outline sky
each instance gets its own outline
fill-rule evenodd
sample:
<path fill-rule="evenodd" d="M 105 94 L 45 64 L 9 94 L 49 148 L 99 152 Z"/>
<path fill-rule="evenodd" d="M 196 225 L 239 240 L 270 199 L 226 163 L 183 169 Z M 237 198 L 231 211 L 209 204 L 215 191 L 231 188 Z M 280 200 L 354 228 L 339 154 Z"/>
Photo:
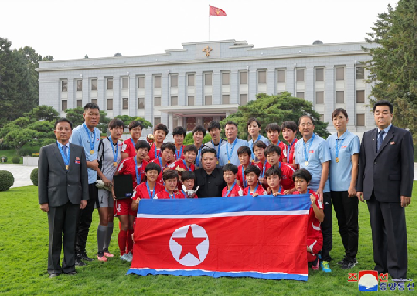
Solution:
<path fill-rule="evenodd" d="M 166 49 L 182 49 L 182 43 L 234 39 L 238 41 L 245 41 L 257 48 L 312 44 L 316 39 L 326 43 L 351 42 L 364 41 L 377 18 L 378 13 L 386 12 L 388 3 L 394 7 L 398 1 L 390 0 L 294 0 L 290 1 L 274 0 L 179 0 L 175 1 L 159 0 L 120 0 L 116 1 L 100 0 L 73 0 L 69 1 L 55 0 L 0 0 L 0 38 L 6 38 L 12 42 L 12 49 L 31 45 L 41 56 L 51 55 L 57 60 L 80 59 L 86 55 L 90 58 L 107 57 L 119 52 L 124 56 L 134 56 L 159 53 L 164 53 Z M 227 13 L 227 17 L 210 17 L 210 37 L 209 34 L 209 4 L 222 9 Z"/>

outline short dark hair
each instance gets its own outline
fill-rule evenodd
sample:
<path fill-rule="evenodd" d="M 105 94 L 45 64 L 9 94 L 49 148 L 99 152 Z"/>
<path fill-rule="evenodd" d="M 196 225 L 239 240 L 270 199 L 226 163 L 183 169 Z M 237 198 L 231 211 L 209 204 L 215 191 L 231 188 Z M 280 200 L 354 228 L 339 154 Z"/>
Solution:
<path fill-rule="evenodd" d="M 301 119 L 306 117 L 310 119 L 311 120 L 313 125 L 315 125 L 314 121 L 312 117 L 313 116 L 311 116 L 307 114 L 306 114 L 304 115 L 303 115 L 299 118 L 298 125 L 302 124 L 301 123 Z"/>
<path fill-rule="evenodd" d="M 295 178 L 299 178 L 304 179 L 307 183 L 311 181 L 312 177 L 311 173 L 307 170 L 303 168 L 302 169 L 298 169 L 298 170 L 294 172 L 292 178 L 294 182 L 295 180 Z"/>
<path fill-rule="evenodd" d="M 206 146 L 201 150 L 201 156 L 202 158 L 204 154 L 207 153 L 213 153 L 217 158 L 216 152 L 217 151 L 213 148 Z"/>
<path fill-rule="evenodd" d="M 169 133 L 167 126 L 161 123 L 159 124 L 157 124 L 154 129 L 154 132 L 158 130 L 161 130 L 165 132 L 165 135 L 168 135 Z"/>
<path fill-rule="evenodd" d="M 223 166 L 223 172 L 229 171 L 234 172 L 232 173 L 236 175 L 238 172 L 238 167 L 235 165 L 231 163 L 227 163 L 227 164 Z"/>
<path fill-rule="evenodd" d="M 145 140 L 138 140 L 135 145 L 135 150 L 138 150 L 144 148 L 148 149 L 148 151 L 150 150 L 150 146 L 148 142 Z"/>
<path fill-rule="evenodd" d="M 347 118 L 348 118 L 348 115 L 345 109 L 341 108 L 339 108 L 335 109 L 332 113 L 332 119 L 336 117 L 341 113 Z"/>
<path fill-rule="evenodd" d="M 265 172 L 265 177 L 271 176 L 274 175 L 278 175 L 281 180 L 282 176 L 282 173 L 280 168 L 276 165 L 275 165 L 271 167 Z"/>
<path fill-rule="evenodd" d="M 179 126 L 175 128 L 174 129 L 172 133 L 173 136 L 178 135 L 183 135 L 184 139 L 186 136 L 186 130 L 181 126 Z"/>
<path fill-rule="evenodd" d="M 246 154 L 245 153 L 249 156 L 251 156 L 251 151 L 250 147 L 246 146 L 242 146 L 238 148 L 237 153 L 238 156 L 242 154 Z"/>
<path fill-rule="evenodd" d="M 111 120 L 108 125 L 108 128 L 111 129 L 118 127 L 122 127 L 124 130 L 124 125 L 123 121 L 122 121 L 119 119 L 115 118 Z"/>
<path fill-rule="evenodd" d="M 286 128 L 292 130 L 293 132 L 297 132 L 298 127 L 296 123 L 293 121 L 284 121 L 281 126 L 281 131 L 285 129 Z"/>
<path fill-rule="evenodd" d="M 380 100 L 376 102 L 375 103 L 373 106 L 373 113 L 375 113 L 376 107 L 379 106 L 389 106 L 390 112 L 392 115 L 393 113 L 393 107 L 392 103 L 386 100 Z"/>
<path fill-rule="evenodd" d="M 198 132 L 202 132 L 204 137 L 206 134 L 206 130 L 202 125 L 198 125 L 193 129 L 192 134 L 193 136 L 194 134 L 194 133 Z"/>
<path fill-rule="evenodd" d="M 138 127 L 138 125 L 141 129 L 141 130 L 143 129 L 143 125 L 142 122 L 138 121 L 131 121 L 129 124 L 128 129 L 129 127 L 129 131 L 134 128 Z"/>
<path fill-rule="evenodd" d="M 186 154 L 188 152 L 196 152 L 194 153 L 198 154 L 198 150 L 195 145 L 188 145 L 184 148 L 183 153 L 184 154 Z"/>
<path fill-rule="evenodd" d="M 187 181 L 185 180 L 194 179 L 192 180 L 196 181 L 196 177 L 194 172 L 192 171 L 183 171 L 181 175 L 182 182 Z"/>
<path fill-rule="evenodd" d="M 277 145 L 270 145 L 265 149 L 264 154 L 266 158 L 268 154 L 276 152 L 279 155 L 277 156 L 281 156 L 281 148 Z"/>
<path fill-rule="evenodd" d="M 172 151 L 174 155 L 176 150 L 176 149 L 174 144 L 172 143 L 163 143 L 161 146 L 161 150 L 160 148 L 161 153 L 165 150 L 167 149 Z"/>
<path fill-rule="evenodd" d="M 220 123 L 216 121 L 211 121 L 208 126 L 207 129 L 210 133 L 211 129 L 215 129 L 216 128 L 220 130 L 221 128 Z"/>
<path fill-rule="evenodd" d="M 279 134 L 281 131 L 281 127 L 276 123 L 270 123 L 266 126 L 265 131 L 266 132 L 273 131 L 277 131 Z"/>
<path fill-rule="evenodd" d="M 259 178 L 261 171 L 258 166 L 254 165 L 250 164 L 252 165 L 247 165 L 249 166 L 245 169 L 244 174 L 246 175 L 252 172 L 254 172 Z"/>
<path fill-rule="evenodd" d="M 250 117 L 252 118 L 249 118 L 247 122 L 247 126 L 249 126 L 251 122 L 256 122 L 259 128 L 261 128 L 261 123 L 254 117 Z"/>
<path fill-rule="evenodd" d="M 175 170 L 167 169 L 169 170 L 165 170 L 162 174 L 162 177 L 164 181 L 172 179 L 176 179 L 175 178 L 178 180 L 179 179 L 179 175 L 177 171 Z"/>
<path fill-rule="evenodd" d="M 157 164 L 153 162 L 151 162 L 147 164 L 145 168 L 145 173 L 152 170 L 156 170 L 158 173 L 158 175 L 161 171 L 161 167 Z"/>
<path fill-rule="evenodd" d="M 225 125 L 223 126 L 226 127 L 228 125 L 235 125 L 237 129 L 238 126 L 236 122 L 232 121 L 227 121 Z"/>
<path fill-rule="evenodd" d="M 54 125 L 54 129 L 56 129 L 56 126 L 59 125 L 57 124 L 61 122 L 65 122 L 69 123 L 71 130 L 73 129 L 73 126 L 71 121 L 64 117 L 63 117 L 61 118 L 60 118 L 56 121 Z"/>
<path fill-rule="evenodd" d="M 98 105 L 94 103 L 87 103 L 84 107 L 84 111 L 90 109 L 98 109 L 100 112 L 100 109 Z"/>
<path fill-rule="evenodd" d="M 255 142 L 254 147 L 256 147 L 266 149 L 267 146 L 266 145 L 263 141 L 259 140 L 260 141 Z"/>

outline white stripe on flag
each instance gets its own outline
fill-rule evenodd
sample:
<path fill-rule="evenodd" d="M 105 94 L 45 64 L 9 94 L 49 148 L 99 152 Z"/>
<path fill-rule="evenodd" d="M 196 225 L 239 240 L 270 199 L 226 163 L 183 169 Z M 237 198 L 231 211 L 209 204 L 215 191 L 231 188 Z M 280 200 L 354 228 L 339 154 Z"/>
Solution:
<path fill-rule="evenodd" d="M 250 273 L 269 274 L 285 274 L 292 275 L 294 274 L 289 273 L 281 272 L 270 272 L 250 271 L 241 271 L 237 272 L 229 271 L 215 271 L 200 269 L 181 269 L 183 268 L 177 269 L 155 269 L 149 268 L 143 267 L 145 268 L 131 268 L 129 269 L 144 270 L 154 270 L 159 272 L 162 271 L 174 272 L 177 271 L 197 271 L 202 270 L 200 271 L 212 273 L 214 272 L 217 273 L 223 273 L 221 272 L 228 273 L 234 273 L 236 274 L 250 272 Z M 307 276 L 308 276 L 308 274 L 295 274 L 294 275 Z"/>
<path fill-rule="evenodd" d="M 279 216 L 302 215 L 308 215 L 309 210 L 298 210 L 296 211 L 254 211 L 232 212 L 226 212 L 211 214 L 205 214 L 183 215 L 168 215 L 146 214 L 137 214 L 137 218 L 149 218 L 170 219 L 193 218 L 209 218 L 222 217 L 245 216 Z"/>

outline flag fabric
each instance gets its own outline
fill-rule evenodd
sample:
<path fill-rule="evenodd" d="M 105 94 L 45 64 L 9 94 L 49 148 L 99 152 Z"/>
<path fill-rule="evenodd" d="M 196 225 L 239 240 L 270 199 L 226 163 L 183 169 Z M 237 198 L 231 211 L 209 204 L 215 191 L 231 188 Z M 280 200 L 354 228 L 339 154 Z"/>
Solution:
<path fill-rule="evenodd" d="M 223 10 L 213 6 L 210 6 L 210 10 L 209 15 L 212 16 L 227 16 L 226 12 Z"/>
<path fill-rule="evenodd" d="M 168 200 L 140 200 L 134 234 L 134 255 L 128 274 L 148 275 L 165 274 L 180 276 L 211 276 L 215 278 L 224 276 L 237 277 L 250 277 L 268 279 L 287 279 L 307 281 L 308 273 L 306 242 L 309 209 L 311 204 L 308 194 L 275 197 L 271 196 L 244 196 L 240 197 Z"/>

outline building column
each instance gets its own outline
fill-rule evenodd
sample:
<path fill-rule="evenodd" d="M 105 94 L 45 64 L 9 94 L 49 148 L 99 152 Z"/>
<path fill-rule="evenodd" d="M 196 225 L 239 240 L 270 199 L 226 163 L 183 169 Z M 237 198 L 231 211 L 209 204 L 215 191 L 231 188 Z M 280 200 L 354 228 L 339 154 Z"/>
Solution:
<path fill-rule="evenodd" d="M 256 68 L 252 67 L 251 66 L 248 70 L 248 102 L 252 100 L 256 100 L 257 88 L 257 76 L 256 78 L 257 73 Z"/>
<path fill-rule="evenodd" d="M 75 90 L 76 79 L 68 79 L 67 86 L 67 109 L 71 109 L 76 107 L 75 100 L 75 95 L 74 88 Z M 59 105 L 57 110 L 62 111 L 62 105 L 61 101 L 63 100 L 60 100 Z"/>
<path fill-rule="evenodd" d="M 355 111 L 356 97 L 356 81 L 355 64 L 348 64 L 350 65 L 346 65 L 345 72 L 345 90 L 344 99 L 346 111 L 348 115 L 352 116 L 349 121 L 347 127 L 349 129 L 352 131 L 355 129 L 355 125 L 356 115 Z"/>
<path fill-rule="evenodd" d="M 105 89 L 106 87 L 105 82 L 105 78 L 102 76 L 97 78 L 97 104 L 100 108 L 100 110 L 104 110 L 106 105 L 105 106 L 104 97 Z"/>
<path fill-rule="evenodd" d="M 145 119 L 153 124 L 151 125 L 154 126 L 154 115 L 153 108 L 154 110 L 153 103 L 153 94 L 152 75 L 150 74 L 146 74 L 145 77 Z"/>
<path fill-rule="evenodd" d="M 332 121 L 331 115 L 333 110 L 335 109 L 335 70 L 334 66 L 330 66 L 332 67 L 326 67 L 325 70 L 325 92 L 324 103 L 325 107 L 324 114 L 324 122 L 328 122 L 331 123 Z"/>
<path fill-rule="evenodd" d="M 266 76 L 267 74 L 267 95 L 275 95 L 276 93 L 276 72 L 274 68 L 268 68 L 267 71 Z"/>
<path fill-rule="evenodd" d="M 314 83 L 314 68 L 308 67 L 310 68 L 306 68 L 305 73 L 305 100 L 306 100 L 312 103 L 314 102 L 314 88 L 315 90 Z"/>
<path fill-rule="evenodd" d="M 220 70 L 213 70 L 212 77 L 212 103 L 213 105 L 217 105 L 221 104 L 222 100 L 221 101 L 222 89 L 221 78 L 221 74 Z"/>
<path fill-rule="evenodd" d="M 178 105 L 181 106 L 187 106 L 188 104 L 188 102 L 186 90 L 186 73 L 183 72 L 178 74 Z"/>
<path fill-rule="evenodd" d="M 195 106 L 201 106 L 205 105 L 204 97 L 203 82 L 203 77 L 202 72 L 197 72 L 199 73 L 195 73 Z"/>
<path fill-rule="evenodd" d="M 294 97 L 296 96 L 295 85 L 295 65 L 293 69 L 293 67 L 288 67 L 286 71 L 286 91 L 290 93 Z"/>
<path fill-rule="evenodd" d="M 119 76 L 114 76 L 113 79 L 113 117 L 115 117 L 121 114 L 121 77 Z"/>
<path fill-rule="evenodd" d="M 230 74 L 230 104 L 238 104 L 239 88 L 239 81 L 238 77 L 239 73 L 237 70 L 233 70 Z"/>
<path fill-rule="evenodd" d="M 138 108 L 138 104 L 137 99 L 138 101 L 137 94 L 137 87 L 136 82 L 137 80 L 135 75 L 134 74 L 130 74 L 132 75 L 128 76 L 129 82 L 128 87 L 129 85 L 129 89 L 128 108 L 128 112 L 129 116 L 133 117 L 137 117 Z"/>
<path fill-rule="evenodd" d="M 82 105 L 84 106 L 89 102 L 90 102 L 89 96 L 90 92 L 89 78 L 87 77 L 88 78 L 83 77 L 82 82 Z"/>
<path fill-rule="evenodd" d="M 169 70 L 165 70 L 167 71 L 162 71 L 161 76 L 161 106 L 170 106 L 169 89 Z M 161 123 L 162 123 L 168 126 L 169 130 L 172 126 L 172 120 L 170 125 L 169 121 L 169 118 L 168 113 L 164 112 L 161 112 Z"/>

